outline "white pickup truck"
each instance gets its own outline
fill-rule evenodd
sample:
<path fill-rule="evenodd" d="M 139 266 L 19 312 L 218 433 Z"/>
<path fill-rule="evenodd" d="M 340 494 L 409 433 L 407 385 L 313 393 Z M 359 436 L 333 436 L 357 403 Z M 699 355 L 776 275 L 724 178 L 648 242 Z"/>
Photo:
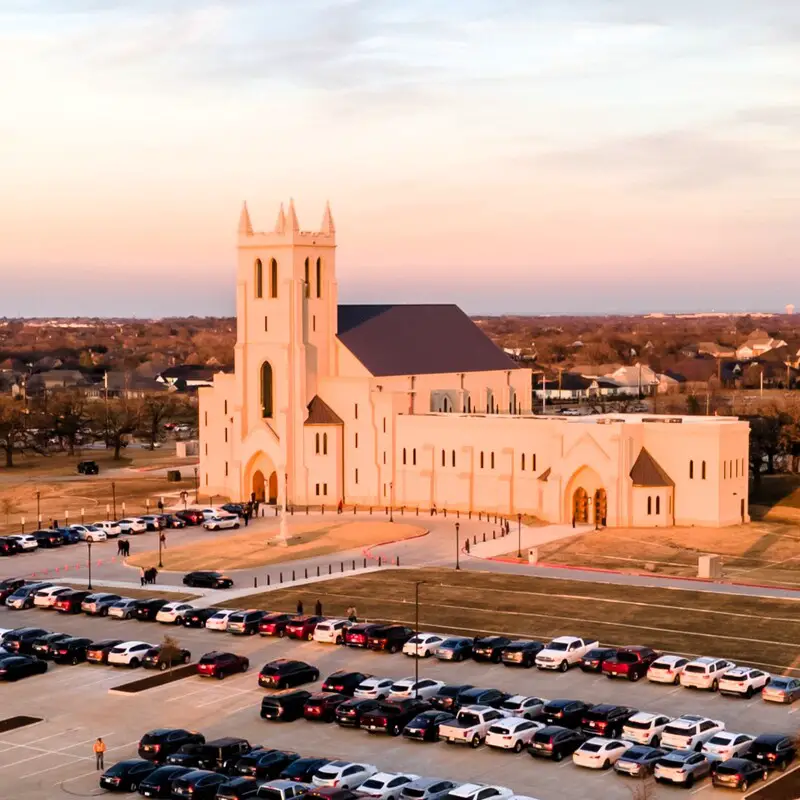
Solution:
<path fill-rule="evenodd" d="M 454 721 L 446 724 L 441 724 L 439 728 L 439 738 L 450 744 L 468 744 L 475 749 L 482 744 L 492 724 L 506 716 L 503 712 L 488 706 L 473 705 L 463 707 L 458 713 Z"/>
<path fill-rule="evenodd" d="M 565 672 L 572 666 L 577 664 L 591 649 L 599 647 L 599 641 L 569 636 L 562 636 L 554 639 L 542 650 L 536 656 L 535 662 L 538 669 L 544 669 L 558 670 Z"/>

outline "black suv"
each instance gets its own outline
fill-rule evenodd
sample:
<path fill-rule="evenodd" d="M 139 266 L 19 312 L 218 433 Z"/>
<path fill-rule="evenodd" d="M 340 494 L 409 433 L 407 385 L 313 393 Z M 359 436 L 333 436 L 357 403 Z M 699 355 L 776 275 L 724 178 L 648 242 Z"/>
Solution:
<path fill-rule="evenodd" d="M 227 782 L 227 777 L 216 772 L 202 769 L 197 769 L 175 779 L 172 784 L 172 797 L 188 797 L 197 800 L 214 800 L 217 794 L 217 789 Z"/>
<path fill-rule="evenodd" d="M 277 659 L 264 665 L 260 671 L 258 681 L 260 686 L 267 688 L 284 689 L 297 686 L 305 683 L 318 681 L 320 675 L 319 670 L 315 667 L 304 662 L 286 659 Z"/>
<path fill-rule="evenodd" d="M 376 709 L 363 715 L 361 721 L 361 727 L 372 733 L 385 732 L 392 736 L 399 736 L 407 724 L 418 715 L 425 711 L 430 710 L 430 706 L 427 702 L 411 699 L 406 699 L 397 701 L 382 701 Z"/>
<path fill-rule="evenodd" d="M 579 663 L 580 669 L 585 672 L 601 672 L 603 662 L 616 656 L 618 651 L 616 648 L 609 648 L 602 647 L 595 648 L 587 652 L 582 658 Z"/>
<path fill-rule="evenodd" d="M 303 717 L 305 703 L 311 696 L 310 692 L 303 690 L 299 690 L 262 697 L 260 715 L 262 719 L 285 721 L 293 721 Z"/>
<path fill-rule="evenodd" d="M 267 780 L 276 778 L 289 764 L 300 758 L 300 754 L 274 749 L 252 751 L 238 760 L 235 767 L 235 772 L 240 775 L 250 776 L 260 780 Z"/>
<path fill-rule="evenodd" d="M 601 736 L 609 738 L 619 738 L 622 733 L 622 728 L 637 711 L 636 709 L 610 704 L 598 704 L 587 710 L 582 717 L 581 728 L 584 733 L 593 736 Z"/>
<path fill-rule="evenodd" d="M 321 690 L 325 692 L 334 692 L 343 694 L 352 697 L 357 686 L 372 675 L 369 674 L 357 672 L 340 671 L 341 670 L 330 674 L 325 680 L 322 685 Z"/>
<path fill-rule="evenodd" d="M 460 694 L 474 688 L 472 685 L 464 684 L 466 685 L 446 685 L 440 688 L 436 695 L 429 698 L 429 702 L 434 708 L 455 713 L 460 707 L 458 700 Z"/>
<path fill-rule="evenodd" d="M 511 696 L 507 693 L 493 688 L 470 688 L 459 692 L 456 702 L 459 707 L 467 705 L 484 705 L 497 708 Z"/>
<path fill-rule="evenodd" d="M 219 572 L 209 571 L 193 571 L 184 576 L 183 584 L 187 586 L 202 588 L 210 588 L 225 589 L 234 587 L 233 580 Z"/>
<path fill-rule="evenodd" d="M 63 543 L 63 538 L 59 532 L 54 530 L 40 530 L 32 533 L 37 542 L 38 548 L 51 548 L 60 547 Z"/>
<path fill-rule="evenodd" d="M 215 607 L 208 607 L 210 608 L 195 609 L 187 613 L 183 620 L 184 627 L 200 628 L 204 628 L 207 620 L 212 616 L 220 611 L 222 609 Z"/>
<path fill-rule="evenodd" d="M 77 463 L 77 471 L 79 474 L 90 475 L 94 475 L 99 474 L 99 466 L 96 461 L 82 461 Z"/>
<path fill-rule="evenodd" d="M 44 629 L 32 627 L 25 627 L 13 630 L 6 634 L 3 640 L 4 647 L 10 652 L 21 654 L 31 654 L 33 645 L 38 639 L 51 633 Z"/>
<path fill-rule="evenodd" d="M 406 627 L 398 625 L 391 625 L 387 626 L 383 626 L 371 632 L 368 637 L 368 647 L 373 650 L 378 651 L 387 651 L 390 653 L 395 653 L 402 649 L 405 643 L 414 635 L 414 631 Z"/>
<path fill-rule="evenodd" d="M 473 645 L 472 656 L 475 661 L 482 662 L 487 662 L 500 663 L 503 649 L 507 647 L 511 644 L 511 640 L 507 637 L 501 636 L 488 636 L 476 638 Z"/>
<path fill-rule="evenodd" d="M 535 733 L 528 747 L 529 754 L 534 757 L 549 758 L 555 761 L 560 761 L 566 756 L 570 755 L 586 741 L 586 737 L 578 731 L 558 726 L 546 726 Z"/>
<path fill-rule="evenodd" d="M 335 715 L 337 724 L 341 726 L 359 728 L 363 714 L 374 710 L 379 707 L 380 701 L 373 699 L 363 699 L 355 698 L 343 702 L 336 707 Z"/>
<path fill-rule="evenodd" d="M 165 599 L 157 598 L 142 600 L 138 602 L 134 614 L 135 618 L 140 621 L 155 621 L 157 615 L 161 608 L 169 602 Z"/>
<path fill-rule="evenodd" d="M 86 660 L 87 651 L 92 644 L 92 640 L 88 638 L 78 637 L 70 637 L 70 638 L 62 640 L 50 647 L 51 659 L 56 663 L 77 665 L 78 663 Z"/>
<path fill-rule="evenodd" d="M 508 667 L 519 666 L 527 668 L 532 668 L 535 664 L 535 657 L 544 647 L 543 642 L 533 641 L 513 641 L 501 650 L 501 659 L 504 665 Z"/>
<path fill-rule="evenodd" d="M 241 757 L 254 749 L 247 740 L 236 737 L 223 737 L 198 746 L 197 759 L 197 768 L 222 772 L 226 774 L 234 774 L 235 766 Z"/>
<path fill-rule="evenodd" d="M 747 758 L 769 769 L 776 768 L 780 771 L 784 771 L 789 764 L 796 758 L 796 748 L 790 737 L 780 734 L 763 734 L 756 737 L 746 755 Z"/>
<path fill-rule="evenodd" d="M 0 537 L 0 556 L 11 556 L 20 552 L 21 548 L 17 541 L 4 537 Z"/>
<path fill-rule="evenodd" d="M 279 777 L 284 780 L 288 780 L 296 782 L 311 783 L 314 774 L 322 767 L 331 762 L 330 759 L 311 757 L 303 757 L 293 762 L 283 770 Z"/>
<path fill-rule="evenodd" d="M 62 633 L 48 633 L 34 640 L 31 646 L 31 653 L 39 658 L 45 659 L 49 659 L 51 655 L 50 647 L 64 640 L 72 638 L 70 634 Z"/>
<path fill-rule="evenodd" d="M 26 578 L 17 577 L 15 578 L 9 578 L 0 580 L 0 603 L 4 603 L 7 597 L 12 593 L 26 584 Z"/>
<path fill-rule="evenodd" d="M 592 707 L 592 705 L 579 700 L 563 699 L 554 699 L 545 704 L 540 719 L 548 725 L 554 725 L 569 728 L 580 728 L 583 722 L 583 718 Z"/>
<path fill-rule="evenodd" d="M 186 744 L 205 744 L 205 738 L 202 734 L 181 729 L 159 728 L 150 731 L 144 734 L 138 744 L 138 753 L 141 758 L 159 763 L 165 761 L 167 757 Z"/>

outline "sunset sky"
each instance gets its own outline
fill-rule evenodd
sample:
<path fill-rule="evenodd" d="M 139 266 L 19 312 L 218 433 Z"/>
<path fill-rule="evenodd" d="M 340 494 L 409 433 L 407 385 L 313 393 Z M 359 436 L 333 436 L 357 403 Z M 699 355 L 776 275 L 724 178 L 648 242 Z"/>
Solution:
<path fill-rule="evenodd" d="M 778 309 L 800 297 L 800 2 L 795 0 L 181 0 L 1 0 L 0 19 L 0 266 L 4 280 L 0 315 L 176 315 L 233 313 L 234 248 L 239 209 L 246 198 L 256 229 L 272 228 L 279 203 L 294 197 L 302 228 L 317 228 L 330 198 L 340 243 L 337 255 L 341 301 L 455 301 L 472 313 Z"/>

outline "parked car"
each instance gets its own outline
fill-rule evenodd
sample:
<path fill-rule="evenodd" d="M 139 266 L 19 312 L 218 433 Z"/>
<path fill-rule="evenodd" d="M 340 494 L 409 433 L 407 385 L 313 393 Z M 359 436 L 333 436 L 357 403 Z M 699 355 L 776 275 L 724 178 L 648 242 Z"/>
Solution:
<path fill-rule="evenodd" d="M 159 609 L 156 614 L 155 620 L 160 623 L 178 625 L 182 625 L 186 614 L 194 610 L 191 604 L 184 602 L 168 602 Z"/>
<path fill-rule="evenodd" d="M 439 733 L 441 724 L 448 724 L 455 720 L 455 715 L 450 712 L 437 709 L 431 709 L 418 714 L 411 720 L 406 725 L 403 730 L 403 737 L 421 741 L 439 741 L 440 737 Z"/>
<path fill-rule="evenodd" d="M 454 721 L 440 726 L 440 738 L 450 744 L 466 744 L 476 748 L 483 743 L 491 726 L 506 716 L 503 712 L 488 706 L 472 705 L 474 706 L 463 706 L 458 712 Z"/>
<path fill-rule="evenodd" d="M 547 701 L 538 697 L 518 695 L 513 695 L 505 700 L 499 705 L 499 709 L 515 717 L 519 717 L 531 720 L 539 718 L 542 714 Z"/>
<path fill-rule="evenodd" d="M 599 646 L 599 641 L 590 639 L 568 636 L 562 636 L 554 639 L 542 650 L 536 655 L 536 666 L 540 669 L 552 669 L 566 672 L 571 666 L 579 664 L 584 656 L 591 650 Z"/>
<path fill-rule="evenodd" d="M 669 723 L 663 730 L 661 738 L 661 747 L 665 749 L 687 750 L 700 749 L 703 743 L 719 732 L 725 729 L 725 723 L 700 716 L 686 714 Z"/>
<path fill-rule="evenodd" d="M 3 645 L 6 650 L 15 654 L 31 654 L 34 643 L 42 637 L 46 635 L 50 632 L 42 628 L 34 627 L 24 627 L 12 630 L 5 634 L 3 640 Z"/>
<path fill-rule="evenodd" d="M 401 789 L 420 777 L 410 773 L 388 772 L 378 772 L 371 776 L 358 787 L 357 792 L 360 796 L 370 798 L 374 800 L 399 800 Z"/>
<path fill-rule="evenodd" d="M 768 769 L 777 769 L 783 772 L 796 756 L 796 746 L 791 738 L 782 734 L 761 734 L 755 738 L 750 747 L 747 757 Z"/>
<path fill-rule="evenodd" d="M 313 640 L 322 643 L 343 644 L 346 630 L 351 627 L 354 623 L 347 619 L 326 619 L 317 623 L 313 633 Z"/>
<path fill-rule="evenodd" d="M 383 701 L 373 710 L 362 714 L 361 727 L 371 733 L 386 733 L 392 736 L 399 736 L 407 724 L 420 713 L 430 709 L 429 705 L 423 701 L 411 699 L 393 701 Z"/>
<path fill-rule="evenodd" d="M 72 590 L 58 596 L 54 605 L 54 609 L 60 613 L 75 614 L 81 613 L 81 607 L 82 603 L 91 593 L 85 590 Z"/>
<path fill-rule="evenodd" d="M 288 765 L 282 772 L 280 776 L 281 779 L 303 784 L 308 783 L 312 780 L 314 774 L 322 767 L 331 762 L 329 759 L 314 757 L 303 757 Z"/>
<path fill-rule="evenodd" d="M 292 620 L 294 615 L 286 613 L 274 613 L 265 615 L 259 623 L 259 631 L 260 635 L 264 636 L 268 635 L 273 636 L 284 637 L 286 633 L 286 625 Z"/>
<path fill-rule="evenodd" d="M 489 728 L 485 738 L 485 742 L 487 746 L 500 749 L 512 750 L 517 753 L 521 752 L 531 741 L 536 732 L 544 728 L 545 724 L 520 717 L 507 717 L 495 721 Z"/>
<path fill-rule="evenodd" d="M 194 608 L 190 611 L 186 612 L 183 617 L 183 626 L 191 628 L 204 628 L 208 619 L 209 619 L 221 610 L 213 606 L 207 608 Z"/>
<path fill-rule="evenodd" d="M 403 787 L 401 791 L 401 800 L 444 800 L 452 790 L 456 788 L 457 784 L 452 781 L 438 778 L 427 778 L 423 777 L 411 782 Z"/>
<path fill-rule="evenodd" d="M 304 662 L 287 659 L 276 659 L 264 665 L 259 674 L 258 681 L 259 685 L 267 688 L 284 689 L 301 685 L 305 683 L 312 683 L 319 680 L 320 674 L 317 668 Z"/>
<path fill-rule="evenodd" d="M 240 776 L 229 779 L 223 784 L 218 787 L 216 791 L 215 800 L 245 800 L 248 798 L 266 797 L 277 798 L 283 797 L 280 793 L 263 794 L 259 796 L 259 789 L 263 786 L 269 786 L 249 776 Z M 289 795 L 293 797 L 296 795 Z"/>
<path fill-rule="evenodd" d="M 697 781 L 710 774 L 711 770 L 711 765 L 704 755 L 693 750 L 675 750 L 668 753 L 656 762 L 653 773 L 656 782 L 678 784 L 688 789 L 692 787 Z"/>
<path fill-rule="evenodd" d="M 246 672 L 249 668 L 249 659 L 243 656 L 228 652 L 213 651 L 203 655 L 200 659 L 197 666 L 199 676 L 214 677 L 221 680 L 228 675 L 240 672 Z"/>
<path fill-rule="evenodd" d="M 151 598 L 138 601 L 135 609 L 134 618 L 143 622 L 155 622 L 158 612 L 169 602 L 165 599 L 161 598 Z"/>
<path fill-rule="evenodd" d="M 286 636 L 292 639 L 297 639 L 311 641 L 314 637 L 315 626 L 325 618 L 318 616 L 296 616 L 286 624 L 285 629 Z"/>
<path fill-rule="evenodd" d="M 322 685 L 321 690 L 341 693 L 351 697 L 353 697 L 356 690 L 360 684 L 373 676 L 363 673 L 340 670 L 330 674 L 325 680 Z"/>
<path fill-rule="evenodd" d="M 318 769 L 312 780 L 314 787 L 331 787 L 349 789 L 354 790 L 372 775 L 379 772 L 374 765 L 362 763 L 336 760 L 332 761 Z"/>
<path fill-rule="evenodd" d="M 689 663 L 689 659 L 682 656 L 672 655 L 662 655 L 652 663 L 648 669 L 647 677 L 650 682 L 665 683 L 676 685 L 680 684 L 680 677 L 685 667 Z"/>
<path fill-rule="evenodd" d="M 106 538 L 115 538 L 119 536 L 121 532 L 121 528 L 117 521 L 113 521 L 105 520 L 92 523 L 93 527 L 103 530 L 106 534 Z"/>
<path fill-rule="evenodd" d="M 638 711 L 628 707 L 609 704 L 597 704 L 586 710 L 583 715 L 581 725 L 583 732 L 590 736 L 601 736 L 613 739 L 621 737 L 626 722 Z"/>
<path fill-rule="evenodd" d="M 81 602 L 81 610 L 89 616 L 106 616 L 111 605 L 119 600 L 123 599 L 120 595 L 112 593 L 99 592 L 90 594 Z"/>
<path fill-rule="evenodd" d="M 28 655 L 4 655 L 0 657 L 0 680 L 9 681 L 15 681 L 33 675 L 42 674 L 46 672 L 48 667 L 47 662 L 41 659 Z"/>
<path fill-rule="evenodd" d="M 513 796 L 513 791 L 505 787 L 493 786 L 488 786 L 484 784 L 466 783 L 458 786 L 449 793 L 448 797 L 452 800 L 498 800 L 501 798 L 509 798 Z"/>
<path fill-rule="evenodd" d="M 107 540 L 107 536 L 104 530 L 95 527 L 91 525 L 73 525 L 69 528 L 76 533 L 81 540 L 93 543 L 98 542 L 102 542 Z"/>
<path fill-rule="evenodd" d="M 145 654 L 155 646 L 152 644 L 140 641 L 126 641 L 110 649 L 107 659 L 107 664 L 136 668 L 140 666 Z"/>
<path fill-rule="evenodd" d="M 147 531 L 160 531 L 163 526 L 161 516 L 157 514 L 148 514 L 141 517 L 141 519 L 145 522 Z"/>
<path fill-rule="evenodd" d="M 723 674 L 719 680 L 718 690 L 722 694 L 751 698 L 756 693 L 762 691 L 769 681 L 771 676 L 767 673 L 751 667 L 737 666 Z"/>
<path fill-rule="evenodd" d="M 457 703 L 462 707 L 472 705 L 477 705 L 488 706 L 499 709 L 502 705 L 510 696 L 508 693 L 492 688 L 486 688 L 475 687 L 462 690 L 457 697 Z M 506 716 L 510 715 L 504 712 Z"/>
<path fill-rule="evenodd" d="M 33 606 L 40 608 L 52 608 L 54 605 L 58 596 L 73 590 L 69 587 L 58 585 L 48 585 L 35 592 L 33 599 Z"/>
<path fill-rule="evenodd" d="M 128 759 L 116 763 L 104 771 L 99 780 L 100 787 L 109 791 L 128 792 L 135 792 L 142 781 L 155 771 L 156 765 L 149 761 L 141 759 Z"/>
<path fill-rule="evenodd" d="M 578 731 L 572 729 L 554 725 L 549 725 L 535 732 L 527 751 L 532 757 L 547 758 L 559 762 L 566 756 L 570 756 L 587 738 Z"/>
<path fill-rule="evenodd" d="M 226 632 L 229 618 L 237 611 L 233 609 L 219 609 L 216 613 L 210 616 L 206 621 L 205 626 L 207 630 L 222 632 Z"/>
<path fill-rule="evenodd" d="M 145 533 L 147 529 L 147 524 L 142 518 L 126 518 L 118 521 L 117 524 L 119 526 L 121 534 L 131 535 L 136 534 Z"/>
<path fill-rule="evenodd" d="M 207 741 L 203 744 L 195 745 L 183 745 L 175 755 L 169 757 L 170 762 L 183 751 L 191 748 L 190 752 L 197 769 L 216 771 L 229 775 L 233 774 L 237 761 L 245 754 L 255 748 L 244 738 L 229 736 Z"/>
<path fill-rule="evenodd" d="M 253 609 L 234 612 L 228 617 L 227 632 L 236 635 L 254 635 L 258 633 L 260 621 L 265 615 L 264 611 Z"/>
<path fill-rule="evenodd" d="M 0 556 L 13 556 L 22 551 L 21 545 L 17 540 L 10 537 L 0 537 Z"/>
<path fill-rule="evenodd" d="M 541 719 L 549 725 L 555 725 L 570 728 L 581 728 L 583 719 L 592 706 L 580 700 L 564 699 L 554 699 L 547 702 L 542 711 Z"/>
<path fill-rule="evenodd" d="M 390 693 L 394 680 L 390 678 L 383 678 L 376 676 L 372 676 L 367 678 L 358 685 L 353 693 L 353 697 L 360 698 L 386 699 Z"/>
<path fill-rule="evenodd" d="M 235 771 L 238 775 L 249 776 L 258 780 L 269 780 L 277 777 L 285 767 L 301 756 L 297 753 L 275 749 L 257 749 L 245 754 L 236 762 Z"/>
<path fill-rule="evenodd" d="M 617 653 L 603 661 L 601 670 L 609 679 L 620 677 L 635 682 L 646 676 L 650 665 L 662 655 L 649 647 L 639 646 L 630 646 L 618 649 Z"/>
<path fill-rule="evenodd" d="M 635 744 L 628 749 L 614 764 L 615 771 L 621 774 L 639 778 L 643 778 L 652 775 L 655 765 L 668 752 L 659 748 Z"/>
<path fill-rule="evenodd" d="M 123 598 L 113 602 L 108 606 L 108 616 L 112 618 L 125 620 L 132 619 L 135 615 L 139 601 L 131 598 Z"/>
<path fill-rule="evenodd" d="M 139 784 L 139 791 L 142 796 L 153 798 L 162 798 L 167 799 L 172 797 L 172 782 L 183 775 L 192 771 L 191 768 L 178 766 L 169 764 L 166 764 L 158 767 L 146 777 L 141 780 Z"/>
<path fill-rule="evenodd" d="M 175 514 L 165 514 L 161 516 L 162 524 L 162 528 L 171 529 L 182 529 L 188 526 L 186 522 Z"/>
<path fill-rule="evenodd" d="M 484 662 L 500 663 L 503 649 L 511 644 L 510 638 L 503 636 L 488 636 L 484 637 L 475 637 L 472 648 L 472 657 L 475 661 Z"/>
<path fill-rule="evenodd" d="M 67 527 L 59 527 L 54 529 L 54 531 L 61 536 L 63 545 L 77 544 L 80 540 L 78 533 Z"/>
<path fill-rule="evenodd" d="M 218 788 L 229 780 L 226 776 L 213 771 L 198 769 L 182 775 L 174 780 L 172 784 L 172 798 L 179 798 L 186 797 L 194 800 L 214 800 Z"/>
<path fill-rule="evenodd" d="M 659 746 L 664 728 L 673 720 L 666 715 L 643 712 L 637 712 L 628 718 L 622 729 L 622 738 L 640 744 L 649 746 L 654 748 Z"/>
<path fill-rule="evenodd" d="M 71 638 L 71 634 L 55 632 L 53 633 L 47 633 L 35 639 L 30 647 L 31 654 L 38 658 L 47 659 L 51 658 L 50 647 L 57 644 L 61 641 Z"/>
<path fill-rule="evenodd" d="M 573 764 L 586 768 L 597 769 L 608 769 L 633 746 L 630 742 L 617 739 L 602 737 L 591 737 L 573 752 Z"/>
<path fill-rule="evenodd" d="M 468 684 L 462 685 L 443 685 L 436 694 L 429 699 L 430 704 L 436 709 L 455 712 L 460 706 L 458 699 L 461 693 L 473 688 L 473 686 Z"/>
<path fill-rule="evenodd" d="M 6 600 L 12 593 L 26 584 L 26 579 L 21 577 L 13 577 L 0 580 L 0 600 L 4 605 Z"/>
<path fill-rule="evenodd" d="M 237 529 L 240 527 L 240 519 L 237 515 L 227 514 L 212 517 L 203 522 L 203 528 L 210 531 L 214 530 Z"/>
<path fill-rule="evenodd" d="M 772 676 L 762 691 L 762 699 L 766 701 L 790 704 L 800 697 L 800 680 L 782 676 Z"/>
<path fill-rule="evenodd" d="M 205 744 L 205 738 L 202 734 L 180 728 L 159 728 L 146 732 L 140 739 L 138 745 L 138 755 L 142 758 L 159 763 L 164 762 L 169 755 L 177 751 L 186 744 Z"/>
<path fill-rule="evenodd" d="M 90 460 L 86 461 L 80 461 L 77 465 L 77 471 L 79 474 L 90 475 L 95 475 L 99 474 L 99 466 L 96 461 Z"/>
<path fill-rule="evenodd" d="M 375 699 L 364 699 L 350 698 L 338 704 L 335 710 L 335 721 L 341 726 L 359 728 L 363 714 L 374 710 L 379 707 L 380 701 Z"/>
<path fill-rule="evenodd" d="M 317 692 L 310 695 L 304 704 L 303 714 L 306 719 L 312 721 L 321 721 L 329 723 L 336 721 L 336 711 L 339 705 L 348 700 L 346 696 L 341 694 Z"/>
<path fill-rule="evenodd" d="M 200 525 L 205 519 L 201 511 L 194 509 L 189 509 L 182 511 L 177 511 L 175 514 L 176 517 L 184 522 L 188 525 Z"/>
<path fill-rule="evenodd" d="M 403 646 L 403 653 L 408 656 L 415 657 L 427 658 L 435 654 L 444 640 L 443 636 L 433 633 L 420 633 L 411 637 Z"/>
<path fill-rule="evenodd" d="M 371 650 L 380 651 L 386 651 L 390 653 L 395 653 L 402 650 L 405 644 L 413 635 L 413 631 L 409 628 L 399 625 L 387 625 L 371 631 L 368 637 L 368 646 Z"/>
<path fill-rule="evenodd" d="M 734 668 L 735 664 L 727 660 L 707 657 L 700 657 L 686 664 L 680 676 L 680 682 L 682 686 L 699 689 L 704 689 L 716 692 L 721 678 L 724 674 Z"/>
<path fill-rule="evenodd" d="M 48 549 L 60 547 L 62 544 L 62 538 L 59 534 L 52 530 L 41 530 L 33 532 L 31 535 L 36 539 L 39 548 Z"/>
<path fill-rule="evenodd" d="M 376 631 L 384 627 L 380 624 L 376 623 L 357 623 L 349 628 L 345 635 L 345 644 L 350 647 L 356 647 L 367 648 L 369 643 L 369 637 Z"/>
<path fill-rule="evenodd" d="M 145 653 L 142 659 L 142 666 L 147 669 L 157 669 L 161 671 L 165 671 L 173 666 L 189 664 L 192 655 L 188 649 L 177 647 L 173 651 L 171 647 L 168 652 L 163 644 L 152 648 Z"/>
<path fill-rule="evenodd" d="M 185 575 L 182 582 L 187 586 L 201 588 L 228 589 L 233 587 L 234 583 L 232 579 L 219 572 L 213 571 L 194 571 Z"/>
<path fill-rule="evenodd" d="M 504 665 L 508 667 L 512 667 L 519 666 L 529 668 L 535 666 L 535 659 L 537 654 L 544 648 L 544 643 L 537 641 L 525 641 L 520 640 L 513 641 L 501 650 L 501 660 Z"/>
<path fill-rule="evenodd" d="M 725 730 L 716 734 L 705 742 L 702 746 L 701 751 L 713 765 L 734 757 L 745 757 L 750 748 L 755 737 L 745 734 Z"/>
<path fill-rule="evenodd" d="M 391 687 L 389 697 L 390 700 L 404 699 L 422 699 L 426 700 L 438 693 L 438 690 L 444 685 L 442 681 L 435 680 L 428 678 L 421 678 L 417 679 L 410 677 L 394 682 Z"/>
<path fill-rule="evenodd" d="M 745 758 L 731 758 L 716 765 L 712 773 L 712 783 L 713 787 L 733 788 L 743 793 L 748 791 L 751 785 L 759 781 L 767 781 L 769 772 L 762 766 Z"/>
<path fill-rule="evenodd" d="M 473 639 L 467 637 L 457 636 L 453 636 L 445 639 L 439 646 L 435 654 L 438 659 L 449 661 L 462 661 L 472 656 Z"/>
<path fill-rule="evenodd" d="M 32 552 L 37 550 L 39 545 L 36 537 L 30 534 L 21 534 L 17 535 L 11 535 L 4 538 L 14 541 L 17 544 L 21 552 Z"/>
<path fill-rule="evenodd" d="M 311 693 L 304 690 L 296 690 L 262 697 L 260 715 L 262 719 L 285 721 L 292 721 L 302 717 L 306 701 L 311 697 Z"/>
<path fill-rule="evenodd" d="M 94 641 L 91 646 L 87 649 L 86 660 L 91 663 L 95 663 L 104 664 L 108 663 L 109 654 L 113 648 L 124 642 L 120 639 L 104 639 L 102 640 Z"/>

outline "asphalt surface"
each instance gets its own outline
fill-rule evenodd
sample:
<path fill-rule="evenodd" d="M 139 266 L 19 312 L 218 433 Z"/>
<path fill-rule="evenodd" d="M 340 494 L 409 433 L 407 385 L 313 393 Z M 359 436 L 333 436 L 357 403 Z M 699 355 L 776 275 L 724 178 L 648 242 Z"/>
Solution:
<path fill-rule="evenodd" d="M 193 677 L 134 696 L 111 695 L 107 690 L 142 674 L 125 669 L 93 665 L 55 666 L 45 675 L 0 687 L 3 719 L 20 713 L 44 718 L 42 723 L 0 735 L 0 796 L 42 800 L 100 795 L 90 747 L 96 736 L 103 736 L 109 747 L 105 764 L 135 755 L 136 743 L 145 730 L 166 725 L 202 730 L 208 736 L 239 735 L 254 743 L 294 750 L 301 753 L 369 762 L 386 769 L 408 771 L 422 775 L 499 784 L 541 800 L 629 799 L 631 782 L 613 772 L 595 772 L 574 766 L 569 759 L 558 765 L 483 747 L 476 751 L 438 743 L 414 743 L 302 720 L 285 724 L 264 723 L 257 715 L 263 691 L 256 684 L 256 672 L 263 662 L 290 655 L 318 666 L 323 677 L 340 667 L 399 678 L 415 674 L 412 658 L 282 639 L 247 637 L 147 623 L 66 616 L 39 610 L 16 612 L 0 608 L 0 627 L 38 626 L 97 638 L 111 637 L 159 642 L 166 633 L 174 636 L 197 657 L 212 649 L 229 649 L 251 658 L 251 672 L 216 682 Z M 729 730 L 757 733 L 795 730 L 795 708 L 768 704 L 758 698 L 742 700 L 670 686 L 614 681 L 573 670 L 565 674 L 516 669 L 471 662 L 452 664 L 430 659 L 419 662 L 420 674 L 453 683 L 467 683 L 549 698 L 563 697 L 622 704 L 653 712 L 703 714 L 724 721 Z M 702 782 L 690 791 L 710 799 L 731 795 Z M 656 797 L 687 795 L 682 789 L 662 787 Z"/>

